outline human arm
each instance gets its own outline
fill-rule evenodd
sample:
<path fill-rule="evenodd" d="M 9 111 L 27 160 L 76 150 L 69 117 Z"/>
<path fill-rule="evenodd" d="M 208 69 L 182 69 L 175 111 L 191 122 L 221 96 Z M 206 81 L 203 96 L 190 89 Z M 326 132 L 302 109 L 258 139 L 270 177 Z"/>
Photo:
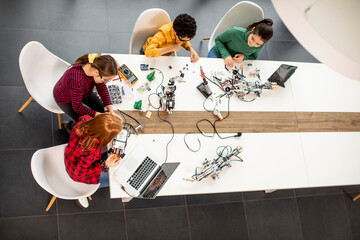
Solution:
<path fill-rule="evenodd" d="M 107 86 L 103 83 L 100 83 L 95 85 L 102 100 L 105 107 L 111 114 L 115 115 L 115 113 L 113 109 L 113 107 L 110 96 L 108 90 Z M 100 114 L 102 114 L 97 112 L 95 115 L 96 116 Z"/>
<path fill-rule="evenodd" d="M 190 45 L 185 49 L 188 50 L 190 53 L 190 59 L 192 63 L 193 61 L 193 63 L 198 61 L 199 60 L 199 56 L 195 50 L 193 49 L 191 45 Z"/>
<path fill-rule="evenodd" d="M 158 31 L 154 36 L 148 39 L 146 44 L 144 44 L 143 48 L 146 57 L 156 57 L 169 53 L 180 50 L 180 44 L 173 44 L 169 46 L 165 47 L 159 47 L 166 45 L 166 38 L 163 32 L 162 31 Z M 145 45 L 146 47 L 145 49 L 144 47 Z"/>
<path fill-rule="evenodd" d="M 97 112 L 83 105 L 83 99 L 84 91 L 83 86 L 79 85 L 71 84 L 69 87 L 72 107 L 75 112 L 81 116 L 86 115 L 93 117 L 95 116 Z"/>
<path fill-rule="evenodd" d="M 231 54 L 227 48 L 226 45 L 232 41 L 233 41 L 233 37 L 235 33 L 235 32 L 232 27 L 217 36 L 215 39 L 215 44 L 222 58 L 225 59 L 230 56 L 231 56 Z"/>

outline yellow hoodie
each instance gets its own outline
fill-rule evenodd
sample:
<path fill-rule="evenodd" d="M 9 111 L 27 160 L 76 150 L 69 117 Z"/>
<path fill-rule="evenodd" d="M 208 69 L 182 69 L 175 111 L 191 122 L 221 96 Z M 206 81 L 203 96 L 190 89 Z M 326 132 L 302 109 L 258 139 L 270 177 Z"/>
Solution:
<path fill-rule="evenodd" d="M 143 46 L 143 49 L 147 57 L 157 57 L 161 55 L 161 48 L 169 47 L 170 46 L 174 44 L 179 43 L 182 47 L 186 49 L 187 48 L 191 45 L 189 41 L 181 41 L 177 40 L 174 34 L 173 29 L 173 22 L 171 22 L 171 23 L 163 25 L 153 37 L 149 37 Z M 167 56 L 172 54 L 172 52 L 164 55 L 168 55 Z"/>

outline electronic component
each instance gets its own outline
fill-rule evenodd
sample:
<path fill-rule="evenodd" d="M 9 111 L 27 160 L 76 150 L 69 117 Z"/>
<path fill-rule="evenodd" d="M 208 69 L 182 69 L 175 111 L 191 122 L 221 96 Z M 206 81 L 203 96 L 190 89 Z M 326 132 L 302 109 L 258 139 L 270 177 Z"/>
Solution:
<path fill-rule="evenodd" d="M 226 146 L 221 148 L 223 149 L 218 154 L 217 152 L 218 157 L 212 160 L 205 159 L 202 164 L 204 166 L 200 167 L 196 167 L 195 174 L 190 178 L 192 179 L 183 179 L 191 182 L 196 181 L 200 181 L 205 178 L 209 176 L 214 180 L 215 180 L 220 177 L 219 176 L 221 170 L 225 167 L 231 167 L 230 161 L 239 161 L 241 162 L 243 161 L 238 155 L 243 151 L 243 147 L 239 146 L 234 149 L 233 150 L 230 146 Z M 197 173 L 197 169 L 201 169 L 201 171 Z M 238 158 L 234 160 L 233 159 L 234 157 Z"/>
<path fill-rule="evenodd" d="M 119 86 L 117 85 L 107 85 L 107 86 L 111 101 L 114 104 L 118 104 L 122 103 L 121 91 Z"/>
<path fill-rule="evenodd" d="M 273 90 L 277 84 L 273 82 L 262 83 L 260 77 L 260 71 L 261 70 L 257 69 L 253 72 L 249 72 L 252 74 L 249 76 L 253 76 L 259 79 L 253 82 L 246 81 L 242 68 L 241 72 L 236 67 L 232 71 L 233 76 L 224 80 L 214 76 L 215 82 L 224 92 L 230 96 L 234 94 L 241 100 L 246 102 L 250 102 L 255 100 L 255 98 L 249 100 L 245 99 L 245 95 L 254 94 L 259 98 L 263 89 L 268 89 Z"/>
<path fill-rule="evenodd" d="M 147 75 L 147 78 L 150 82 L 154 80 L 155 78 L 155 71 L 152 71 L 151 73 Z"/>
<path fill-rule="evenodd" d="M 212 92 L 209 87 L 208 85 L 208 81 L 206 79 L 205 75 L 203 71 L 203 69 L 200 65 L 200 70 L 203 82 L 197 86 L 197 89 L 203 94 L 205 98 L 208 98 L 212 93 Z"/>
<path fill-rule="evenodd" d="M 175 92 L 176 88 L 175 81 L 176 78 L 170 78 L 167 86 L 162 86 L 162 91 L 158 94 L 160 98 L 160 108 L 165 111 L 166 111 L 170 114 L 172 114 L 172 110 L 174 109 L 175 103 Z"/>
<path fill-rule="evenodd" d="M 143 71 L 145 71 L 149 69 L 149 65 L 147 64 L 140 64 L 140 69 Z"/>
<path fill-rule="evenodd" d="M 118 68 L 118 73 L 119 71 L 120 76 L 130 83 L 131 86 L 135 84 L 138 80 L 138 79 L 132 71 L 124 64 L 122 65 Z"/>
<path fill-rule="evenodd" d="M 124 151 L 127 144 L 127 141 L 130 136 L 130 127 L 124 127 L 120 133 L 113 139 L 112 144 L 112 153 L 113 153 L 118 156 L 118 157 L 123 158 L 125 155 Z"/>

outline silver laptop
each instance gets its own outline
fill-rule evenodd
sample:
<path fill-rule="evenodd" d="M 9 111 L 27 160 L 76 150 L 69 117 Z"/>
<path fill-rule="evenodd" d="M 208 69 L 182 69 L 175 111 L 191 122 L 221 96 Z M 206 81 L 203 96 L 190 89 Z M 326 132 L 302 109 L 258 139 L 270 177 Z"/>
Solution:
<path fill-rule="evenodd" d="M 156 196 L 176 169 L 180 163 L 179 162 L 173 163 L 165 163 L 161 164 L 145 146 L 138 144 L 131 153 L 126 155 L 125 159 L 122 160 L 119 167 L 113 175 L 115 180 L 121 184 L 125 191 L 134 197 L 143 198 L 147 198 L 154 199 Z"/>

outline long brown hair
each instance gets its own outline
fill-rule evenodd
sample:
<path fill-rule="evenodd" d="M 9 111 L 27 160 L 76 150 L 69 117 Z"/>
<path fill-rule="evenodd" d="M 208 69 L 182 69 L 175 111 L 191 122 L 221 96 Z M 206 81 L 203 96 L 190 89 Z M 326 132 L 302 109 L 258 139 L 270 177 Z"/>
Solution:
<path fill-rule="evenodd" d="M 99 56 L 94 59 L 93 63 L 89 63 L 89 60 L 88 55 L 90 54 L 85 54 L 77 59 L 73 65 L 81 64 L 85 64 L 88 63 L 92 65 L 90 66 L 98 70 L 102 76 L 110 76 L 117 75 L 117 63 L 113 57 L 109 55 L 105 55 Z"/>
<path fill-rule="evenodd" d="M 92 119 L 88 121 L 81 123 L 76 131 L 76 135 L 81 136 L 86 135 L 81 139 L 81 144 L 83 151 L 88 151 L 93 148 L 94 148 L 96 143 L 99 142 L 99 148 L 101 149 L 105 147 L 116 135 L 120 133 L 122 129 L 123 121 L 119 118 L 110 114 L 101 114 L 96 116 Z"/>
<path fill-rule="evenodd" d="M 268 41 L 272 38 L 273 34 L 273 27 L 272 29 L 273 21 L 270 19 L 266 18 L 266 19 L 261 20 L 263 21 L 256 22 L 250 25 L 246 28 L 248 31 L 252 31 L 252 33 L 258 35 L 264 42 L 264 43 Z M 251 29 L 254 28 L 254 30 Z"/>

